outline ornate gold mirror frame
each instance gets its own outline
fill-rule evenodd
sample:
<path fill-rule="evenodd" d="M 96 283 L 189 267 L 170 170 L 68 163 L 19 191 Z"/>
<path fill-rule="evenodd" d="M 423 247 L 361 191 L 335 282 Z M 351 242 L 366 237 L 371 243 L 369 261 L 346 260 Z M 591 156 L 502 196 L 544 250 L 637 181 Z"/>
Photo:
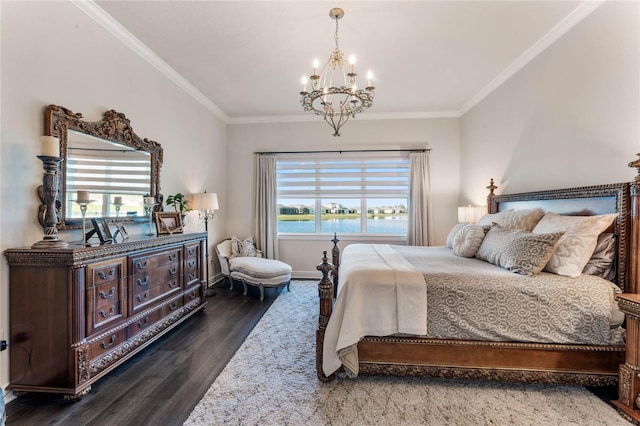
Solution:
<path fill-rule="evenodd" d="M 65 159 L 60 164 L 58 184 L 59 189 L 56 204 L 59 220 L 58 229 L 76 229 L 82 227 L 82 219 L 67 217 L 67 185 L 68 131 L 70 130 L 150 154 L 150 187 L 148 193 L 155 199 L 158 209 L 161 210 L 163 200 L 160 191 L 160 171 L 163 160 L 163 151 L 159 143 L 137 136 L 130 124 L 130 120 L 122 113 L 112 110 L 104 112 L 102 121 L 93 122 L 85 121 L 82 114 L 73 112 L 66 108 L 55 105 L 50 105 L 45 108 L 45 135 L 54 136 L 60 138 L 60 156 Z M 39 222 L 43 224 L 45 207 L 42 187 L 38 187 L 38 192 L 41 202 L 38 213 Z M 148 221 L 148 216 L 131 216 L 122 219 L 129 223 L 144 223 Z"/>

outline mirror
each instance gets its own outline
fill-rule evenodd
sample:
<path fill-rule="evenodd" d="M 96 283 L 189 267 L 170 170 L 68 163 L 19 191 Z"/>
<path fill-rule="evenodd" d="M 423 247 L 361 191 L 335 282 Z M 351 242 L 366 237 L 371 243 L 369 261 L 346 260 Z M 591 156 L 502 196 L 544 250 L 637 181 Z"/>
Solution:
<path fill-rule="evenodd" d="M 162 210 L 163 197 L 160 193 L 160 170 L 163 158 L 163 151 L 159 143 L 147 139 L 143 139 L 136 135 L 125 115 L 114 110 L 105 111 L 102 121 L 91 122 L 83 120 L 83 115 L 53 104 L 45 108 L 45 134 L 60 138 L 60 154 L 64 159 L 60 164 L 58 184 L 59 189 L 56 205 L 58 212 L 58 229 L 74 229 L 83 227 L 80 206 L 76 201 L 80 198 L 90 200 L 86 213 L 87 220 L 94 219 L 115 218 L 122 223 L 146 223 L 149 219 L 149 207 L 145 206 L 145 197 L 153 197 L 156 204 L 154 210 Z M 43 224 L 44 201 L 42 195 L 38 218 Z"/>

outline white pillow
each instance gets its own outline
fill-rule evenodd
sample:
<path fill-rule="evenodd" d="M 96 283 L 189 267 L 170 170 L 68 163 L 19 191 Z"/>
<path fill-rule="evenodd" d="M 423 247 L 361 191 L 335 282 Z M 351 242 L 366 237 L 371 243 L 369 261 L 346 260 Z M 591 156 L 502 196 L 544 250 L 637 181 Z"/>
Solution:
<path fill-rule="evenodd" d="M 544 211 L 538 207 L 534 209 L 516 210 L 508 210 L 497 213 L 484 215 L 476 224 L 482 226 L 491 226 L 493 222 L 499 224 L 503 229 L 520 230 L 528 232 L 532 231 L 538 222 L 544 215 Z"/>
<path fill-rule="evenodd" d="M 485 236 L 485 228 L 467 223 L 455 236 L 453 242 L 453 250 L 455 255 L 461 257 L 474 257 L 480 246 Z"/>
<path fill-rule="evenodd" d="M 465 223 L 459 223 L 455 225 L 454 225 L 447 237 L 446 241 L 445 246 L 449 248 L 453 248 L 453 242 L 454 238 L 458 232 L 462 230 L 462 229 L 465 225 Z"/>
<path fill-rule="evenodd" d="M 234 234 L 231 238 L 231 257 L 253 257 L 257 256 L 257 251 L 252 237 L 249 237 L 244 240 L 241 240 L 237 237 Z"/>
<path fill-rule="evenodd" d="M 550 272 L 571 277 L 576 277 L 580 275 L 594 252 L 597 242 L 598 236 L 610 226 L 618 214 L 611 214 L 592 216 L 568 216 L 555 214 L 550 212 L 544 215 L 533 230 L 534 233 L 541 234 L 556 232 L 564 232 L 563 236 L 559 239 L 555 250 L 543 271 Z"/>

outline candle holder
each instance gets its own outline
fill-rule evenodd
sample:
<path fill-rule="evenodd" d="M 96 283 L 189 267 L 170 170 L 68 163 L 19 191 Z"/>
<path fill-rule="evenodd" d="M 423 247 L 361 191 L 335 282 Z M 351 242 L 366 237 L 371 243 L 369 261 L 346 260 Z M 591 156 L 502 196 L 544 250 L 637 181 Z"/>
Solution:
<path fill-rule="evenodd" d="M 82 239 L 81 243 L 84 245 L 87 245 L 86 224 L 86 220 L 85 220 L 87 208 L 90 203 L 94 201 L 92 200 L 75 200 L 75 201 L 80 207 L 81 212 L 82 216 Z"/>
<path fill-rule="evenodd" d="M 155 201 L 151 202 L 149 202 L 146 200 L 153 197 L 147 197 L 145 200 L 145 206 L 149 211 L 149 231 L 147 235 L 150 236 L 154 236 L 155 234 L 153 231 L 153 220 L 154 206 L 156 205 Z"/>
<path fill-rule="evenodd" d="M 44 229 L 44 236 L 42 240 L 32 245 L 32 248 L 63 248 L 68 247 L 68 243 L 58 238 L 57 231 L 58 218 L 56 207 L 56 200 L 58 192 L 58 174 L 59 164 L 63 161 L 63 157 L 39 156 L 36 157 L 42 161 L 44 170 L 43 179 L 43 191 L 45 206 L 43 221 Z"/>

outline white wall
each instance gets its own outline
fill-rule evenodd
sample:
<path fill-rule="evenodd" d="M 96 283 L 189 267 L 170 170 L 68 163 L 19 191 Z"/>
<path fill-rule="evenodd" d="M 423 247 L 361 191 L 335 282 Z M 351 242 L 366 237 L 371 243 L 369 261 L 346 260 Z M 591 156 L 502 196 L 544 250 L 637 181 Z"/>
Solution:
<path fill-rule="evenodd" d="M 38 203 L 36 187 L 42 184 L 42 164 L 36 157 L 40 151 L 39 139 L 44 127 L 44 107 L 49 104 L 57 104 L 82 113 L 87 120 L 100 120 L 104 111 L 112 109 L 122 112 L 130 119 L 134 131 L 139 135 L 159 142 L 164 147 L 164 164 L 161 171 L 162 193 L 166 195 L 178 192 L 189 194 L 202 191 L 217 192 L 224 204 L 226 127 L 216 117 L 70 2 L 1 2 L 1 98 L 0 170 L 0 245 L 2 250 L 12 247 L 29 246 L 42 238 L 42 229 L 36 218 Z M 8 267 L 4 259 L 0 264 L 0 329 L 8 334 Z M 8 381 L 8 351 L 0 352 L 0 384 L 4 388 Z M 221 213 L 219 220 L 210 226 L 210 241 L 222 238 L 224 217 Z M 187 220 L 188 230 L 204 231 L 203 223 L 191 214 Z M 61 232 L 61 238 L 68 241 L 81 240 L 79 231 Z M 142 226 L 137 232 L 147 232 Z"/>
<path fill-rule="evenodd" d="M 227 157 L 229 165 L 227 176 L 227 233 L 245 237 L 251 232 L 253 221 L 252 205 L 254 172 L 254 152 L 265 151 L 291 151 L 367 149 L 388 149 L 426 147 L 431 148 L 430 161 L 433 214 L 432 244 L 443 244 L 450 229 L 456 221 L 459 195 L 459 118 L 437 119 L 391 120 L 352 120 L 342 128 L 340 137 L 333 137 L 331 128 L 319 116 L 315 122 L 277 124 L 228 125 L 228 136 Z M 318 277 L 315 267 L 320 261 L 323 249 L 330 251 L 332 245 L 329 237 L 319 240 L 313 238 L 280 241 L 280 258 L 292 266 L 296 277 Z M 339 244 L 342 248 L 351 241 L 344 240 Z"/>
<path fill-rule="evenodd" d="M 636 173 L 626 165 L 640 149 L 640 62 L 639 2 L 606 2 L 494 92 L 461 118 L 461 202 L 483 203 L 487 177 L 494 177 L 499 188 L 498 193 L 550 189 L 630 181 Z"/>

